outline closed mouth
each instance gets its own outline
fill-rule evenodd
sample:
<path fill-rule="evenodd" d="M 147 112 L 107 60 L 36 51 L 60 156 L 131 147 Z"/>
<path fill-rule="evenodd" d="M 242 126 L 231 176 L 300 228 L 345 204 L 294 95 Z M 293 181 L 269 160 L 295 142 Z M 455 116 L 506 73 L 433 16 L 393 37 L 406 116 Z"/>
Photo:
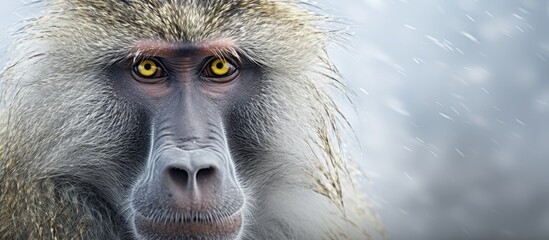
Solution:
<path fill-rule="evenodd" d="M 191 214 L 187 215 L 181 214 L 173 214 L 166 216 L 156 216 L 147 217 L 138 213 L 135 217 L 135 223 L 136 227 L 140 233 L 153 234 L 157 236 L 184 236 L 188 237 L 197 236 L 229 236 L 238 234 L 242 225 L 242 218 L 241 211 L 240 211 L 228 216 L 218 216 L 211 214 L 201 214 L 203 215 Z"/>

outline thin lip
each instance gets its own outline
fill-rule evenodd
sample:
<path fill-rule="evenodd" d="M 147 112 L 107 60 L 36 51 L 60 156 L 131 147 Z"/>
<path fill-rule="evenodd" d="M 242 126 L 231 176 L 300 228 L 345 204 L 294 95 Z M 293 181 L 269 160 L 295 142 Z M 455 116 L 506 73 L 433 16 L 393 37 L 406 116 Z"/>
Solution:
<path fill-rule="evenodd" d="M 137 227 L 149 232 L 153 232 L 174 235 L 172 234 L 189 235 L 216 234 L 221 235 L 225 235 L 238 233 L 242 227 L 242 222 L 243 222 L 241 210 L 239 210 L 232 214 L 231 216 L 219 219 L 209 220 L 201 219 L 197 221 L 171 221 L 163 222 L 146 217 L 139 213 L 137 213 L 134 220 Z"/>

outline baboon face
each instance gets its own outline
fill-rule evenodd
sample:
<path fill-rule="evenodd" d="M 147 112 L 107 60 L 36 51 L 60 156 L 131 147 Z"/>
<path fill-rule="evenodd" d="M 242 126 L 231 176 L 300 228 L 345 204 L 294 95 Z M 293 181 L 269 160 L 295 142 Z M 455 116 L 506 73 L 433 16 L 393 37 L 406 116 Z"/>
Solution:
<path fill-rule="evenodd" d="M 315 148 L 311 135 L 324 134 L 317 125 L 328 121 L 322 115 L 330 102 L 307 76 L 316 69 L 325 67 L 324 44 L 326 33 L 316 26 L 317 16 L 298 7 L 297 1 L 254 0 L 232 1 L 133 0 L 52 0 L 48 14 L 30 23 L 28 36 L 23 40 L 29 47 L 33 71 L 27 74 L 22 65 L 10 69 L 14 83 L 24 85 L 12 108 L 17 119 L 35 119 L 17 127 L 22 158 L 45 179 L 53 179 L 53 185 L 81 190 L 82 208 L 93 209 L 85 213 L 77 209 L 77 214 L 107 217 L 113 221 L 112 233 L 122 236 L 128 231 L 140 239 L 179 238 L 202 239 L 232 239 L 244 236 L 243 227 L 254 227 L 269 221 L 282 232 L 291 229 L 282 218 L 271 221 L 279 210 L 267 204 L 281 202 L 270 193 L 288 186 L 311 186 L 315 180 L 310 178 L 309 161 L 322 151 L 304 153 L 303 149 Z M 82 229 L 92 234 L 98 230 L 84 223 Z M 249 208 L 252 198 L 262 209 Z M 260 223 L 253 222 L 248 216 L 265 221 Z M 262 230 L 260 234 L 270 234 L 268 230 Z M 58 188 L 60 197 L 65 189 Z"/>
<path fill-rule="evenodd" d="M 241 211 L 246 201 L 236 176 L 234 158 L 231 153 L 228 143 L 229 137 L 234 131 L 238 131 L 237 127 L 224 125 L 232 115 L 231 110 L 253 95 L 258 85 L 259 75 L 258 67 L 243 58 L 227 54 L 220 56 L 219 52 L 234 52 L 232 42 L 221 39 L 215 39 L 198 43 L 170 43 L 163 40 L 138 42 L 132 49 L 131 58 L 120 62 L 109 68 L 108 75 L 117 94 L 135 108 L 142 113 L 143 121 L 149 132 L 149 153 L 145 160 L 145 166 L 131 190 L 130 203 L 133 213 L 130 220 L 138 236 L 147 238 L 170 237 L 174 236 L 193 238 L 235 238 L 239 233 L 243 221 Z"/>

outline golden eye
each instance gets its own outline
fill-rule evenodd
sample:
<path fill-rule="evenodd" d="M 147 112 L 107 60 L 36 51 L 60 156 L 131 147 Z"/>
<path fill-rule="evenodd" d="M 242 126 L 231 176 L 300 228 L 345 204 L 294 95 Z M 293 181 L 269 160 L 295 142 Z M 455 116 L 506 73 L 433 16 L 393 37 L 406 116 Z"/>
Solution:
<path fill-rule="evenodd" d="M 212 61 L 211 61 L 209 65 L 209 69 L 211 70 L 211 76 L 207 76 L 210 77 L 216 77 L 218 78 L 227 76 L 231 75 L 236 71 L 236 67 L 225 59 L 217 58 Z M 210 74 L 205 74 L 208 75 Z"/>
<path fill-rule="evenodd" d="M 135 78 L 140 81 L 145 82 L 151 82 L 151 80 L 157 80 L 161 78 L 166 77 L 164 70 L 161 64 L 155 59 L 145 59 L 139 61 L 134 64 L 134 68 L 133 70 Z"/>

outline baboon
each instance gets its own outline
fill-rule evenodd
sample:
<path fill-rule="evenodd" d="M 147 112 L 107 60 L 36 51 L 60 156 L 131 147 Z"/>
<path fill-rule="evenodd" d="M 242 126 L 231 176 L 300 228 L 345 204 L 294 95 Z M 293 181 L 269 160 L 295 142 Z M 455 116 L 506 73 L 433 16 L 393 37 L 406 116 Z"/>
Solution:
<path fill-rule="evenodd" d="M 339 135 L 342 118 L 335 103 L 326 92 L 328 87 L 342 88 L 338 75 L 327 55 L 327 44 L 337 37 L 338 31 L 331 28 L 330 19 L 313 11 L 307 2 L 287 0 L 48 0 L 42 15 L 30 20 L 15 34 L 9 61 L 1 74 L 2 100 L 0 122 L 0 239 L 365 239 L 376 233 L 375 220 L 362 196 L 353 166 L 343 150 Z"/>

